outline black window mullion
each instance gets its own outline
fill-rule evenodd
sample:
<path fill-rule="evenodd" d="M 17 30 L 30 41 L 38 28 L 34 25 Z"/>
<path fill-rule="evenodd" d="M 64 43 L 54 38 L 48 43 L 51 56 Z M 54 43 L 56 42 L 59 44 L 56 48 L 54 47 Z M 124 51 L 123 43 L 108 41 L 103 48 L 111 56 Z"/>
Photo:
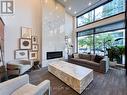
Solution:
<path fill-rule="evenodd" d="M 125 0 L 125 62 L 126 74 L 127 76 L 127 0 Z"/>
<path fill-rule="evenodd" d="M 94 55 L 95 53 L 95 30 L 94 28 L 93 37 L 93 45 Z"/>

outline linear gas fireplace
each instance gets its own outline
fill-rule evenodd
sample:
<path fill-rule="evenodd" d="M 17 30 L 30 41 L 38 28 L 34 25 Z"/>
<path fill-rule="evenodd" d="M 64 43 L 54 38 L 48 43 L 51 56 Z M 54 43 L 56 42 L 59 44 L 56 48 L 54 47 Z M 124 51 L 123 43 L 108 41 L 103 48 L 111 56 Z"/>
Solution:
<path fill-rule="evenodd" d="M 59 58 L 63 57 L 63 51 L 55 51 L 53 52 L 47 52 L 47 60 L 52 59 Z"/>

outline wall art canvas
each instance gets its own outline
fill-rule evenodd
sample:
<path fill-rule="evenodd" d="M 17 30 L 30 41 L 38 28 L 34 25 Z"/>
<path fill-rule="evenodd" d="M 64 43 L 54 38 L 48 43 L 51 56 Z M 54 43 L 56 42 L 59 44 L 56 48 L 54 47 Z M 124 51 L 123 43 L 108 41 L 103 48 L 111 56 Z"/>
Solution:
<path fill-rule="evenodd" d="M 34 51 L 29 51 L 29 59 L 37 59 L 38 57 L 38 52 Z"/>
<path fill-rule="evenodd" d="M 32 28 L 22 27 L 21 30 L 21 38 L 31 38 L 32 32 Z"/>
<path fill-rule="evenodd" d="M 15 55 L 15 59 L 28 59 L 28 51 L 26 50 L 16 50 L 15 53 L 14 57 Z"/>
<path fill-rule="evenodd" d="M 32 47 L 33 52 L 34 51 L 38 51 L 38 44 L 33 44 Z"/>
<path fill-rule="evenodd" d="M 20 48 L 21 49 L 31 49 L 31 39 L 27 38 L 21 38 L 19 41 L 20 46 L 19 44 Z"/>
<path fill-rule="evenodd" d="M 32 44 L 37 44 L 38 43 L 38 39 L 37 36 L 32 36 Z"/>

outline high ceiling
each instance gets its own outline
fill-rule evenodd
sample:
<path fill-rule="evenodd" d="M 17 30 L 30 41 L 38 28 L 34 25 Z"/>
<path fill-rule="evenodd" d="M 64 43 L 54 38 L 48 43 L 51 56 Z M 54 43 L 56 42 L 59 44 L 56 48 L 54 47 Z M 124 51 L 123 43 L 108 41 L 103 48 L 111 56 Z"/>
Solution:
<path fill-rule="evenodd" d="M 73 16 L 76 16 L 81 14 L 99 5 L 107 1 L 110 1 L 108 0 L 57 0 L 58 2 L 62 4 L 65 8 L 66 12 Z"/>

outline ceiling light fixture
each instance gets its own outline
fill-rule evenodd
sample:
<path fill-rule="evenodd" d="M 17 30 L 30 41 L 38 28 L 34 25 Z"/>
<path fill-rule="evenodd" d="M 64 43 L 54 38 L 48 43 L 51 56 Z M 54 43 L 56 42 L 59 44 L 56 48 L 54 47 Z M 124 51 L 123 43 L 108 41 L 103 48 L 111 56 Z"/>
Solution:
<path fill-rule="evenodd" d="M 71 7 L 67 8 L 70 10 L 71 10 Z"/>
<path fill-rule="evenodd" d="M 75 10 L 74 14 L 78 13 L 76 12 Z"/>
<path fill-rule="evenodd" d="M 88 5 L 91 6 L 91 2 L 89 2 Z"/>

